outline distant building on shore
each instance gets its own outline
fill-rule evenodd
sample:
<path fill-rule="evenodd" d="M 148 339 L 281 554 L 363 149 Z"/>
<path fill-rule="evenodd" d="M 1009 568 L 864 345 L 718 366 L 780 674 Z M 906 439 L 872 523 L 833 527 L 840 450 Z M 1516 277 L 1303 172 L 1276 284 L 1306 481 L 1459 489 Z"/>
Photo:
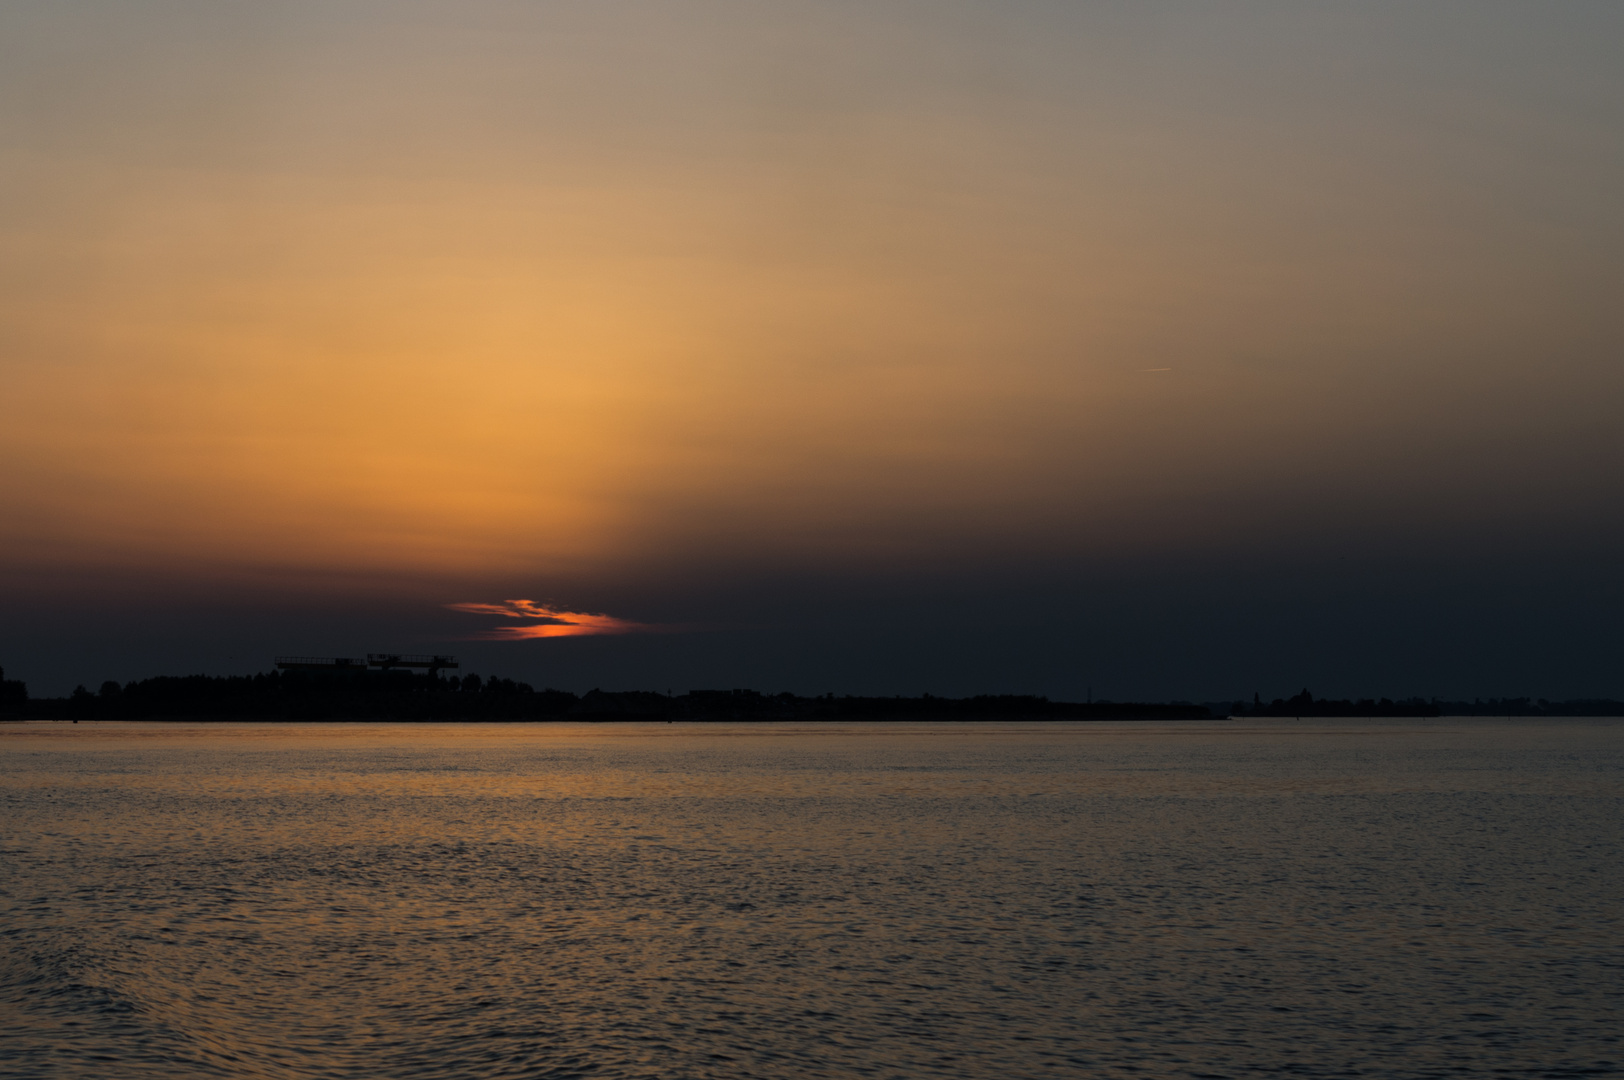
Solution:
<path fill-rule="evenodd" d="M 339 675 L 356 675 L 370 672 L 405 671 L 409 672 L 421 670 L 433 678 L 441 671 L 460 667 L 457 657 L 441 654 L 412 654 L 370 653 L 365 658 L 341 657 L 280 656 L 274 658 L 275 666 L 281 671 Z"/>

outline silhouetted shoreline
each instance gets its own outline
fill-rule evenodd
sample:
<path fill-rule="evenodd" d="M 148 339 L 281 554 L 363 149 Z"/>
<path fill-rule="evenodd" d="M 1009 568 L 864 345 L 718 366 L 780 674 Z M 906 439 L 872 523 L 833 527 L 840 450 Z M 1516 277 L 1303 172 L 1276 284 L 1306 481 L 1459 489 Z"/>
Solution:
<path fill-rule="evenodd" d="M 1232 717 L 1287 718 L 1352 718 L 1503 717 L 1624 717 L 1624 702 L 1608 699 L 1578 699 L 1554 701 L 1524 697 L 1463 700 L 1424 699 L 1413 697 L 1395 701 L 1387 698 L 1347 700 L 1316 699 L 1305 689 L 1293 697 L 1264 702 L 1256 695 L 1251 703 L 1235 702 L 1228 711 Z"/>
<path fill-rule="evenodd" d="M 1196 720 L 1257 717 L 1624 716 L 1624 703 L 1608 700 L 1552 702 L 1524 698 L 1466 702 L 1412 699 L 1323 700 L 1304 691 L 1293 697 L 1249 702 L 1066 702 L 1033 695 L 980 695 L 962 698 L 767 694 L 751 690 L 692 690 L 680 695 L 641 691 L 571 693 L 497 677 L 424 675 L 401 671 L 363 671 L 339 675 L 285 670 L 248 676 L 163 676 L 125 683 L 105 682 L 96 693 L 82 686 L 64 698 L 31 698 L 22 682 L 4 679 L 0 670 L 0 720 L 235 721 L 314 721 L 485 722 L 553 720 L 603 721 L 970 720 Z"/>
<path fill-rule="evenodd" d="M 1206 706 L 1189 703 L 1058 702 L 1031 695 L 985 695 L 966 698 L 769 695 L 751 690 L 695 690 L 675 695 L 644 691 L 570 693 L 500 678 L 440 678 L 402 672 L 367 672 L 346 676 L 277 672 L 250 676 L 158 677 L 124 684 L 107 683 L 95 694 L 81 687 L 68 697 L 35 699 L 12 693 L 0 710 L 6 719 L 65 720 L 262 720 L 277 721 L 378 720 L 408 721 L 657 720 L 716 721 L 816 719 L 820 720 L 1089 719 L 1210 719 L 1214 715 Z"/>

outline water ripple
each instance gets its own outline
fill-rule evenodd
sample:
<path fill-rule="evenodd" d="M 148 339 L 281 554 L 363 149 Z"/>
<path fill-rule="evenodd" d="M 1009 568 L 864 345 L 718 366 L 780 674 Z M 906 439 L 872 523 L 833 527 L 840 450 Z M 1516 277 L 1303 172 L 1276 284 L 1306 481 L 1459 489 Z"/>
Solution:
<path fill-rule="evenodd" d="M 223 730 L 169 741 L 89 733 L 80 742 L 0 743 L 0 941 L 0 1075 L 7 1077 L 1034 1077 L 1047 1075 L 1221 1077 L 1621 1076 L 1621 820 L 1624 725 L 1453 730 L 1444 727 L 1204 732 L 1054 728 L 873 737 L 873 732 L 572 734 L 540 727 L 480 737 L 436 727 L 267 744 L 263 732 Z"/>

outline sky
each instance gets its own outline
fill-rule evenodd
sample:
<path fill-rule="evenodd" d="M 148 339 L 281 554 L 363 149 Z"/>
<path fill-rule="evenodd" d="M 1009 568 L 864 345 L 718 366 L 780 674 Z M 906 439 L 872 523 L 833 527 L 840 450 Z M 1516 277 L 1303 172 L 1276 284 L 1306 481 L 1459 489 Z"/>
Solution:
<path fill-rule="evenodd" d="M 0 18 L 0 665 L 39 695 L 160 674 L 266 671 L 274 654 L 455 651 L 469 670 L 568 689 L 692 689 L 1211 700 L 1289 695 L 1624 696 L 1624 8 L 1616 3 L 981 0 L 9 0 Z"/>

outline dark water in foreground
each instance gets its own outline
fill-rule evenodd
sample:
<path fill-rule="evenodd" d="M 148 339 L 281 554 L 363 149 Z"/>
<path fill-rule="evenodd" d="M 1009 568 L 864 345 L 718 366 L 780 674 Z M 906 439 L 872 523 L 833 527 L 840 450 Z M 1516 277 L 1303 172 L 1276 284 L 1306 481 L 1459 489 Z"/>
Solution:
<path fill-rule="evenodd" d="M 632 727 L 303 727 L 5 726 L 0 735 L 0 1072 L 9 1077 L 472 1077 L 1624 1076 L 1624 722 L 1466 721 L 1160 725 Z"/>

